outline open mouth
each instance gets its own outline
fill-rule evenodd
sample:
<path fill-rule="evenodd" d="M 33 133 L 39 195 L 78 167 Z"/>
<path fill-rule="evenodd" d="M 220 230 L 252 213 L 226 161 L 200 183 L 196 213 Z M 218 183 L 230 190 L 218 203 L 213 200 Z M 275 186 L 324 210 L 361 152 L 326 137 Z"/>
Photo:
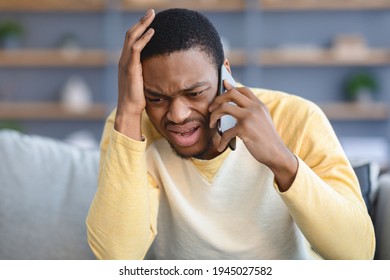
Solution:
<path fill-rule="evenodd" d="M 176 132 L 172 131 L 175 133 L 179 134 L 181 136 L 187 137 L 191 135 L 195 130 L 199 128 L 200 127 L 194 127 L 194 128 L 184 131 L 178 131 Z"/>
<path fill-rule="evenodd" d="M 186 147 L 194 145 L 199 139 L 200 137 L 200 127 L 198 124 L 197 126 L 185 127 L 187 128 L 183 127 L 176 126 L 168 127 L 168 131 L 173 142 L 179 146 Z"/>

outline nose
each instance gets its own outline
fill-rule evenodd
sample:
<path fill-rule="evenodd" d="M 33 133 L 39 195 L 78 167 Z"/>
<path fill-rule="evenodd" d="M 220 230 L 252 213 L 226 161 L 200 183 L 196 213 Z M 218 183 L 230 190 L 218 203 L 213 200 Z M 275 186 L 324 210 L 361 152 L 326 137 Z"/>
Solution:
<path fill-rule="evenodd" d="M 172 122 L 178 124 L 179 124 L 185 121 L 190 115 L 191 114 L 191 110 L 186 101 L 184 97 L 180 96 L 173 98 L 170 103 L 169 108 L 167 115 L 167 119 Z"/>

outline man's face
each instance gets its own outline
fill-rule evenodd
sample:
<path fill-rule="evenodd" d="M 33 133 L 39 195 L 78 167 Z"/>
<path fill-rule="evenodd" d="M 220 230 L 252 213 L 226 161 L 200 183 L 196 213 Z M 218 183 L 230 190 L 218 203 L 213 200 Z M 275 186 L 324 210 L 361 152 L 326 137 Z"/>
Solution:
<path fill-rule="evenodd" d="M 151 121 L 158 131 L 165 137 L 177 154 L 185 158 L 190 157 L 195 157 L 203 159 L 210 159 L 218 155 L 216 148 L 220 140 L 220 137 L 216 129 L 209 129 L 209 114 L 208 109 L 213 100 L 216 96 L 218 87 L 218 72 L 211 60 L 204 52 L 197 49 L 191 49 L 185 51 L 177 52 L 166 55 L 155 56 L 145 60 L 142 64 L 146 103 L 147 101 L 146 110 Z"/>

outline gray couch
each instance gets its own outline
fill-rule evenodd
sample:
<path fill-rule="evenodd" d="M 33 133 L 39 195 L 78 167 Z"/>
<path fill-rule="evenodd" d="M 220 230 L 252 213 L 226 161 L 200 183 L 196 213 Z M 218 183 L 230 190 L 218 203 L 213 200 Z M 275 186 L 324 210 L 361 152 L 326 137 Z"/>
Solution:
<path fill-rule="evenodd" d="M 27 135 L 12 131 L 2 130 L 0 134 L 0 259 L 94 259 L 86 240 L 85 220 L 91 201 L 96 190 L 99 154 L 98 150 L 85 150 L 60 141 L 39 136 Z M 377 189 L 373 180 L 377 176 L 368 165 L 358 165 L 355 169 L 362 184 L 367 201 L 372 209 L 372 217 L 375 223 L 378 245 L 376 259 L 390 259 L 390 175 L 381 177 Z"/>
<path fill-rule="evenodd" d="M 94 259 L 86 240 L 85 218 L 91 201 L 96 190 L 99 152 L 94 150 L 84 150 L 65 143 L 44 137 L 27 135 L 5 130 L 0 132 L 0 259 Z"/>

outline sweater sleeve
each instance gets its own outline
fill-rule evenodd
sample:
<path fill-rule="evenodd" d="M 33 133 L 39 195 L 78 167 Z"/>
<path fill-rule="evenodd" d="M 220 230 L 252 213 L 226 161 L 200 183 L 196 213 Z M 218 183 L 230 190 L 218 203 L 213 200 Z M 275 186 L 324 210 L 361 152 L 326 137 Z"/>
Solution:
<path fill-rule="evenodd" d="M 298 170 L 295 180 L 289 190 L 280 194 L 295 221 L 315 251 L 325 259 L 372 259 L 375 251 L 375 236 L 372 222 L 365 205 L 356 176 L 328 120 L 319 108 L 314 105 L 312 107 L 299 124 L 291 124 L 297 128 L 289 131 L 285 137 L 290 148 L 298 158 L 299 164 Z"/>
<path fill-rule="evenodd" d="M 87 238 L 93 252 L 98 259 L 143 259 L 156 235 L 157 214 L 159 190 L 154 180 L 147 174 L 146 159 L 146 141 L 136 141 L 125 136 L 114 130 L 113 125 L 113 115 L 106 122 L 101 145 L 101 155 L 99 169 L 98 188 L 90 208 L 87 218 Z"/>

